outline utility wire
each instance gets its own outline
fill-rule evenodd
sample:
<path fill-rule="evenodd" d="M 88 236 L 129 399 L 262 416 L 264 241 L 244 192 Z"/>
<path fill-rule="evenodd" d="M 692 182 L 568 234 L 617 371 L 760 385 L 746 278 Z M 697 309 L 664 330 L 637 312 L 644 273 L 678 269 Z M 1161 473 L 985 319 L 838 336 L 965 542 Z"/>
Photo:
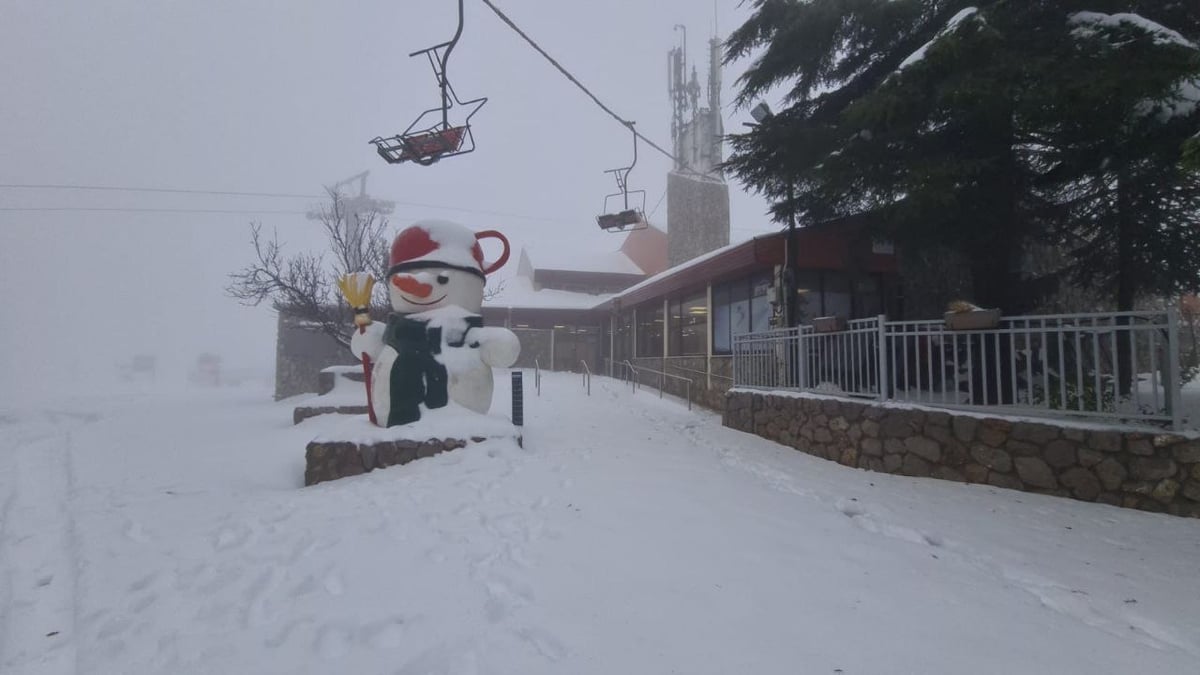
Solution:
<path fill-rule="evenodd" d="M 520 28 L 490 0 L 482 0 L 498 17 L 521 37 L 572 83 L 585 93 L 595 104 L 621 124 L 633 131 L 634 135 L 665 156 L 682 166 L 682 162 L 671 153 L 667 151 L 639 132 L 632 126 L 632 122 L 625 120 L 605 104 L 573 75 L 568 71 Z"/>
<path fill-rule="evenodd" d="M 104 186 L 69 184 L 0 184 L 0 188 L 19 189 L 60 189 L 98 191 L 133 192 L 142 192 L 231 196 L 242 196 L 284 198 L 323 198 L 323 195 L 318 195 L 283 193 L 227 191 L 190 189 L 121 187 L 122 186 Z"/>
<path fill-rule="evenodd" d="M 129 213 L 186 213 L 209 214 L 305 214 L 307 211 L 285 210 L 253 210 L 217 209 L 158 208 L 127 207 L 0 207 L 0 212 L 106 212 Z"/>
<path fill-rule="evenodd" d="M 282 198 L 323 199 L 329 195 L 315 195 L 288 193 L 254 192 L 142 187 L 79 185 L 75 184 L 0 184 L 0 188 L 15 189 L 68 190 L 159 193 Z M 239 211 L 219 209 L 140 209 L 73 207 L 0 207 L 0 211 L 139 211 L 217 213 L 306 213 L 302 211 Z M 423 208 L 519 219 L 533 221 L 561 223 L 564 219 L 542 216 L 536 216 L 481 209 L 477 209 L 407 201 L 385 200 L 404 207 Z"/>

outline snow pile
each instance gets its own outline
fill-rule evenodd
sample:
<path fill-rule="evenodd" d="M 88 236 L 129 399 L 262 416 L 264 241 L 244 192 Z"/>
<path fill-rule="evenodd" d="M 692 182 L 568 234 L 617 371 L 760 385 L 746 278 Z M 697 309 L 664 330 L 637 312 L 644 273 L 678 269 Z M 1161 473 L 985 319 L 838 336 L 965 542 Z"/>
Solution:
<path fill-rule="evenodd" d="M 1179 33 L 1158 23 L 1134 13 L 1120 13 L 1110 14 L 1088 11 L 1073 13 L 1068 20 L 1069 25 L 1075 26 L 1071 32 L 1075 37 L 1088 38 L 1101 34 L 1105 29 L 1120 29 L 1126 26 L 1133 26 L 1150 35 L 1156 44 L 1173 44 L 1194 49 L 1197 47 Z"/>
<path fill-rule="evenodd" d="M 301 489 L 304 446 L 327 420 L 290 426 L 290 405 L 269 402 L 269 391 L 225 390 L 54 400 L 0 411 L 0 669 L 5 675 L 147 673 L 383 673 L 404 675 L 838 673 L 996 674 L 1193 673 L 1200 658 L 1200 522 L 981 486 L 876 474 L 842 467 L 720 426 L 719 417 L 596 376 L 589 398 L 574 375 L 545 373 L 541 398 L 527 392 L 525 449 L 499 439 L 357 477 Z M 507 378 L 499 378 L 494 408 L 508 404 Z"/>

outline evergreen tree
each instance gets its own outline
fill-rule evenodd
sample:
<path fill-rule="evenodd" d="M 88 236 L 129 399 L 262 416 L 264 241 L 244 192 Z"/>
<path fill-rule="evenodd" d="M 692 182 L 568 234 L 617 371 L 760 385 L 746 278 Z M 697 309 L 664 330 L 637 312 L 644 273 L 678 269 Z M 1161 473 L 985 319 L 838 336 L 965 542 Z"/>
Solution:
<path fill-rule="evenodd" d="M 1014 312 L 1026 311 L 1058 278 L 1025 279 L 1021 263 L 1026 246 L 1035 241 L 1061 241 L 1070 232 L 1076 261 L 1068 270 L 1079 281 L 1102 253 L 1119 258 L 1123 246 L 1084 231 L 1100 222 L 1083 219 L 1087 194 L 1097 194 L 1095 176 L 1104 173 L 1102 145 L 1124 138 L 1128 147 L 1142 149 L 1141 162 L 1128 165 L 1137 181 L 1127 180 L 1129 206 L 1123 212 L 1147 224 L 1168 214 L 1185 219 L 1188 205 L 1179 192 L 1189 178 L 1180 168 L 1181 129 L 1197 127 L 1187 114 L 1154 128 L 1156 153 L 1137 143 L 1146 125 L 1121 135 L 1108 132 L 1115 121 L 1128 119 L 1131 106 L 1170 105 L 1187 81 L 1187 39 L 1151 38 L 1145 68 L 1171 63 L 1171 72 L 1137 80 L 1136 92 L 1114 102 L 1110 96 L 1128 76 L 1119 72 L 1123 55 L 1105 52 L 1100 42 L 1113 37 L 1107 29 L 1091 34 L 1070 18 L 1082 11 L 1140 11 L 1187 32 L 1200 25 L 1195 7 L 1183 2 L 1054 2 L 1050 0 L 963 2 L 928 0 L 755 0 L 755 15 L 728 40 L 727 59 L 737 59 L 761 48 L 763 52 L 740 81 L 743 104 L 781 84 L 792 83 L 785 110 L 750 133 L 735 137 L 729 167 L 736 176 L 775 200 L 774 215 L 781 220 L 793 212 L 810 221 L 870 211 L 901 247 L 952 247 L 969 262 L 976 302 Z M 1165 289 L 1164 277 L 1123 275 L 1137 292 Z M 1187 228 L 1174 228 L 1175 251 L 1187 252 L 1180 240 Z M 1160 245 L 1136 249 L 1143 259 L 1153 258 Z M 1177 282 L 1191 273 L 1177 265 L 1169 276 Z M 1136 266 L 1108 260 L 1104 270 Z M 1142 116 L 1157 122 L 1162 115 Z"/>
<path fill-rule="evenodd" d="M 1200 282 L 1200 172 L 1184 164 L 1187 140 L 1200 128 L 1200 51 L 1195 42 L 1156 21 L 1148 6 L 1138 15 L 1081 12 L 1070 15 L 1055 60 L 1060 66 L 1044 76 L 1033 98 L 1037 103 L 1027 113 L 1040 135 L 1046 169 L 1038 187 L 1057 210 L 1055 230 L 1064 249 L 1070 253 L 1069 273 L 1077 283 L 1104 290 L 1119 311 L 1132 310 L 1138 297 L 1148 295 L 1170 296 L 1196 289 Z"/>

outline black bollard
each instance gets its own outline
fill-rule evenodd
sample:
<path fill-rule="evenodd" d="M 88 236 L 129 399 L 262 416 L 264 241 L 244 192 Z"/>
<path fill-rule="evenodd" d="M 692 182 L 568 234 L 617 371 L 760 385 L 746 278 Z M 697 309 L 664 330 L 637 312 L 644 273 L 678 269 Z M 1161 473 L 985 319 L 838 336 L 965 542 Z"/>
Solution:
<path fill-rule="evenodd" d="M 515 370 L 512 374 L 512 420 L 518 431 L 518 445 L 523 447 L 523 435 L 522 431 L 523 423 L 523 373 Z"/>

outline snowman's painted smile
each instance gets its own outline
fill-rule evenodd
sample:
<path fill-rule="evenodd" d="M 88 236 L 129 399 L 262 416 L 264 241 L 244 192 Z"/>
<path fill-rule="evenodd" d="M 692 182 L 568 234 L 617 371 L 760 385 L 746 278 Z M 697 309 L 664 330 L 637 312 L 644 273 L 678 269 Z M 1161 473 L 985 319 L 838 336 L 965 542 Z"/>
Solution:
<path fill-rule="evenodd" d="M 445 299 L 448 295 L 444 295 L 437 299 L 432 301 L 426 302 L 419 302 L 415 300 L 409 298 L 401 294 L 401 298 L 405 301 L 411 304 L 421 306 L 426 306 L 436 304 L 440 302 Z"/>

